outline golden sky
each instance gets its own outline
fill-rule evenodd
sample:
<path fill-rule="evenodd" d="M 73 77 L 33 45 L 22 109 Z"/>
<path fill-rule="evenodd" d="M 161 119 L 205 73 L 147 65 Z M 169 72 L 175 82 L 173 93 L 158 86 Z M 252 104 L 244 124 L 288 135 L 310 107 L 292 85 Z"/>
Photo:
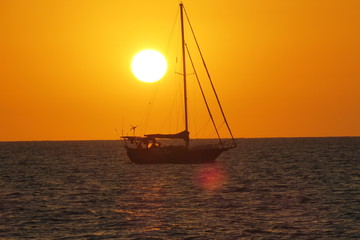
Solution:
<path fill-rule="evenodd" d="M 178 26 L 172 31 L 177 14 L 179 0 L 132 1 L 106 0 L 102 1 L 82 0 L 49 1 L 45 0 L 0 0 L 0 141 L 31 140 L 64 140 L 117 139 L 115 128 L 129 132 L 129 124 L 142 124 L 154 92 L 159 91 L 156 101 L 160 106 L 172 101 L 169 97 L 170 81 L 174 80 L 174 68 L 170 67 L 175 58 L 169 59 L 169 73 L 157 84 L 143 83 L 135 79 L 130 70 L 131 59 L 140 50 L 150 48 L 163 52 L 167 57 L 171 56 L 169 40 L 173 35 L 178 42 Z M 360 0 L 256 0 L 184 1 L 185 5 L 235 137 L 273 137 L 360 136 Z M 147 130 L 165 132 L 160 126 L 167 117 L 163 111 L 158 113 L 154 110 Z M 195 135 L 191 132 L 194 137 L 209 137 L 206 135 Z M 160 93 L 160 89 L 165 89 L 166 94 Z M 171 118 L 180 118 L 174 113 Z M 199 114 L 198 119 L 206 118 Z M 196 113 L 190 112 L 191 118 Z"/>

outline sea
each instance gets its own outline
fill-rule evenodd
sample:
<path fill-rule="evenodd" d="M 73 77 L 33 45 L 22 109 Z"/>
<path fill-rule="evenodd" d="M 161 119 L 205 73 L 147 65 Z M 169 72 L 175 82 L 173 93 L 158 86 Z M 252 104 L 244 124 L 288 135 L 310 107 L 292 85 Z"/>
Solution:
<path fill-rule="evenodd" d="M 137 165 L 130 162 L 120 140 L 106 141 L 57 141 L 23 142 L 0 142 L 0 239 L 360 239 L 360 137 L 332 137 L 328 138 L 293 138 L 237 139 L 237 148 L 224 152 L 214 164 L 189 164 Z"/>

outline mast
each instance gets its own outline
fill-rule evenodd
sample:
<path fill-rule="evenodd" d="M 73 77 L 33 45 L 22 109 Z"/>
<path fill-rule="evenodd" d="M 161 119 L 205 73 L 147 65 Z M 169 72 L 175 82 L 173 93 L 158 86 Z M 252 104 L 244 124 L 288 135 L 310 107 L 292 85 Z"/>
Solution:
<path fill-rule="evenodd" d="M 185 126 L 185 131 L 188 132 L 188 116 L 187 97 L 187 88 L 186 73 L 186 69 L 185 50 L 184 29 L 183 6 L 183 4 L 182 2 L 178 5 L 180 5 L 180 9 L 181 27 L 182 47 L 182 51 L 183 69 L 183 76 L 184 94 L 184 108 Z M 187 138 L 186 143 L 187 148 L 189 144 L 189 140 Z"/>

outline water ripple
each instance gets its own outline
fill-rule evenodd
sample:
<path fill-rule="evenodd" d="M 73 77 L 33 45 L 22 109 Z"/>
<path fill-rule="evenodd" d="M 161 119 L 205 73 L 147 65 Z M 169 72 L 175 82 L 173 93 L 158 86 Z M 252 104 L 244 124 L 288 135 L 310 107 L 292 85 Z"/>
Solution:
<path fill-rule="evenodd" d="M 130 164 L 119 141 L 0 143 L 0 185 L 1 189 L 0 212 L 0 238 L 7 239 L 33 238 L 38 239 L 353 239 L 360 238 L 360 179 L 359 175 L 360 138 L 302 138 L 298 139 L 238 139 L 238 149 L 224 153 L 214 165 L 159 165 L 147 166 Z"/>

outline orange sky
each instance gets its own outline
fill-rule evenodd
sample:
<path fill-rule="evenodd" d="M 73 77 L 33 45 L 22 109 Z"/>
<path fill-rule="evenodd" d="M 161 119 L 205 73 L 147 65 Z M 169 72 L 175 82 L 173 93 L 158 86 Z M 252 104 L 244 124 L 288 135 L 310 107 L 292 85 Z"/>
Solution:
<path fill-rule="evenodd" d="M 151 117 L 153 123 L 142 123 L 155 88 L 159 90 L 156 102 L 161 106 L 171 102 L 168 90 L 173 88 L 169 82 L 174 80 L 175 67 L 171 67 L 176 58 L 171 54 L 169 41 L 178 9 L 178 0 L 128 1 L 113 1 L 69 0 L 57 1 L 37 0 L 29 1 L 12 0 L 0 2 L 0 141 L 31 140 L 64 140 L 117 139 L 114 128 L 128 132 L 129 124 L 149 125 L 146 130 L 165 132 L 161 128 L 166 117 L 164 111 L 154 112 Z M 235 137 L 360 136 L 360 1 L 325 0 L 221 1 L 184 1 Z M 156 49 L 167 55 L 169 63 L 169 73 L 157 84 L 140 83 L 131 73 L 130 62 L 135 53 L 146 48 Z M 178 27 L 173 35 L 178 42 Z M 196 135 L 191 131 L 193 137 L 209 137 L 206 135 Z M 198 119 L 207 119 L 199 113 Z M 170 119 L 178 118 L 174 113 Z M 163 88 L 167 94 L 159 92 Z"/>

